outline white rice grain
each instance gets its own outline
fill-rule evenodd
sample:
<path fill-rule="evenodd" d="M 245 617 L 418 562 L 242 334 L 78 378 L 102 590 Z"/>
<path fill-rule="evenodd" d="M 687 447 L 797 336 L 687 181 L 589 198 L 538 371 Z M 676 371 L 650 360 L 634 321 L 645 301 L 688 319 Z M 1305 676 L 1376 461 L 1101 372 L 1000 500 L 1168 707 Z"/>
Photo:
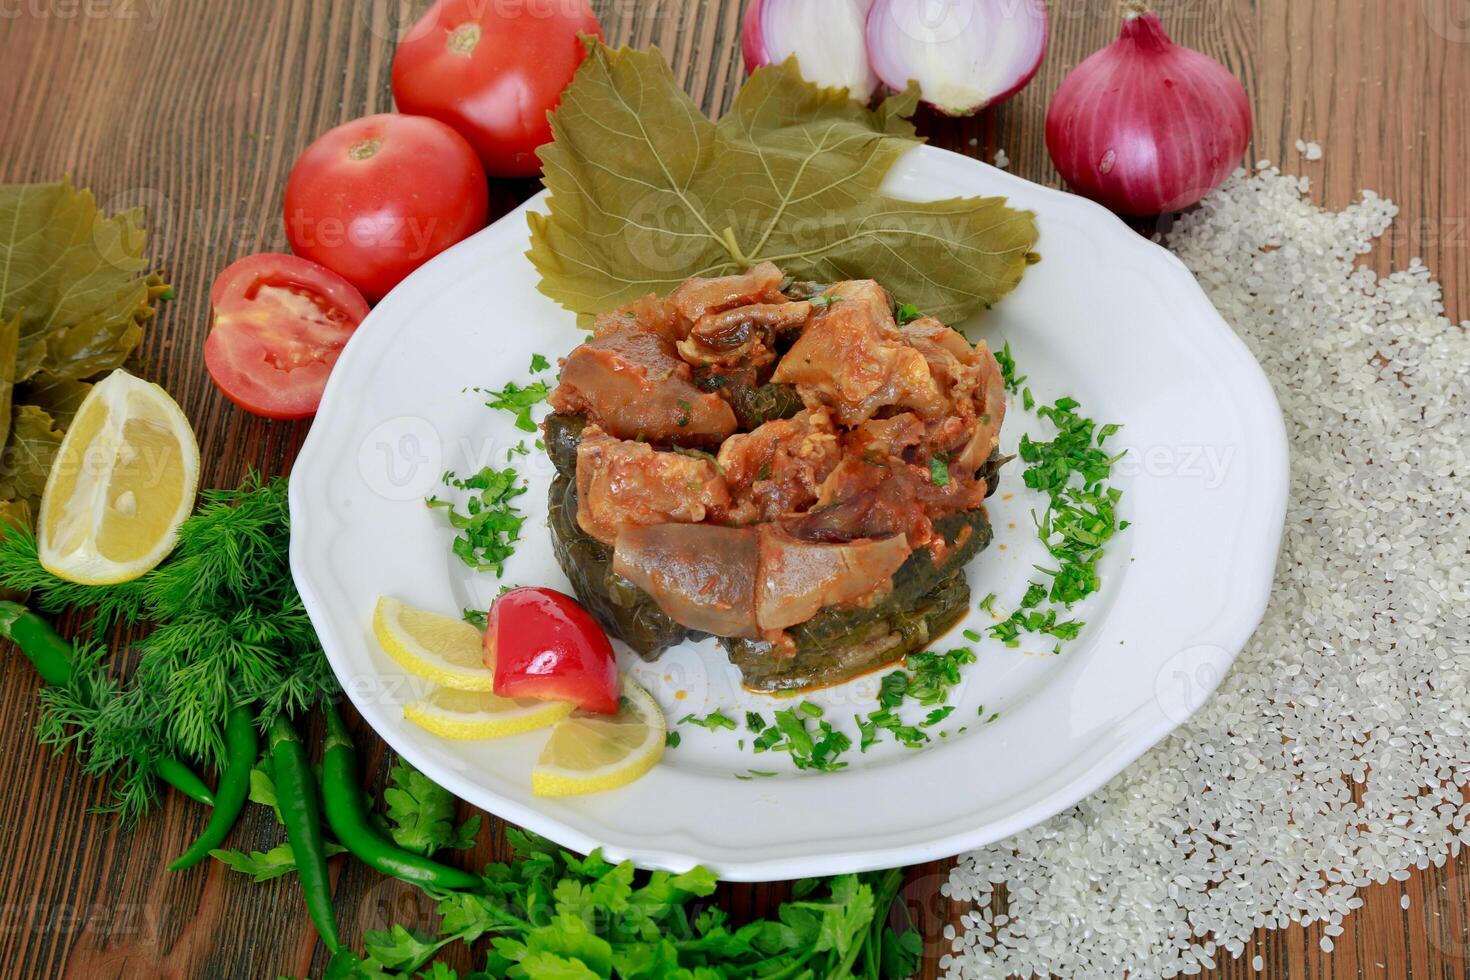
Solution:
<path fill-rule="evenodd" d="M 961 857 L 947 889 L 958 902 L 974 901 L 1009 882 L 1007 915 L 956 934 L 942 975 L 953 980 L 1011 975 L 1175 977 L 1194 974 L 1219 955 L 1241 957 L 1256 928 L 1325 922 L 1335 928 L 1362 903 L 1356 890 L 1444 860 L 1469 834 L 1470 808 L 1459 788 L 1470 782 L 1470 514 L 1465 495 L 1470 463 L 1470 328 L 1445 318 L 1440 288 L 1420 261 L 1382 278 L 1358 264 L 1398 211 L 1371 191 L 1341 213 L 1322 210 L 1306 199 L 1307 181 L 1268 169 L 1239 173 L 1176 224 L 1165 243 L 1185 262 L 1269 374 L 1286 417 L 1292 452 L 1291 490 L 1281 555 L 1267 617 L 1211 701 L 1169 738 L 1081 804 L 1013 838 Z"/>

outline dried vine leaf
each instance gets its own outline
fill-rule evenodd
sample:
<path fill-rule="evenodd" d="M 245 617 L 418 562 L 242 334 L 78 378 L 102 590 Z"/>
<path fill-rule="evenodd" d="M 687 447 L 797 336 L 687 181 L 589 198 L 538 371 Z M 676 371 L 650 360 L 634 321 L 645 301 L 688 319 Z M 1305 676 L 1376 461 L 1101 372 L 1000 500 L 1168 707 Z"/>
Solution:
<path fill-rule="evenodd" d="M 19 339 L 19 316 L 13 316 L 8 321 L 0 322 L 0 447 L 4 446 L 8 438 L 14 387 L 13 379 L 15 370 Z"/>
<path fill-rule="evenodd" d="M 61 435 L 90 386 L 84 381 L 122 365 L 141 340 L 142 324 L 154 315 L 154 300 L 168 291 L 160 275 L 149 273 L 141 208 L 110 216 L 101 213 L 91 192 L 60 183 L 0 185 L 0 448 L 0 503 L 9 519 L 25 519 L 34 510 Z"/>
<path fill-rule="evenodd" d="M 40 408 L 32 405 L 21 405 L 14 408 L 9 438 L 0 459 L 0 500 L 36 502 L 41 496 L 52 464 L 64 435 L 50 415 Z"/>
<path fill-rule="evenodd" d="M 998 300 L 1018 283 L 1037 239 L 1034 215 L 1007 207 L 1003 198 L 961 198 L 925 203 L 902 202 L 878 194 L 884 177 L 901 155 L 919 142 L 908 119 L 918 103 L 914 91 L 893 96 L 874 111 L 858 105 L 839 90 L 817 88 L 801 79 L 794 60 L 760 69 L 746 82 L 728 115 L 714 123 L 681 91 L 661 54 L 589 43 L 589 54 L 552 117 L 554 142 L 541 149 L 550 215 L 531 214 L 532 247 L 528 255 L 542 275 L 541 291 L 578 314 L 598 313 L 649 292 L 667 292 L 688 276 L 729 274 L 766 259 L 805 279 L 874 278 L 900 298 L 951 324 Z"/>

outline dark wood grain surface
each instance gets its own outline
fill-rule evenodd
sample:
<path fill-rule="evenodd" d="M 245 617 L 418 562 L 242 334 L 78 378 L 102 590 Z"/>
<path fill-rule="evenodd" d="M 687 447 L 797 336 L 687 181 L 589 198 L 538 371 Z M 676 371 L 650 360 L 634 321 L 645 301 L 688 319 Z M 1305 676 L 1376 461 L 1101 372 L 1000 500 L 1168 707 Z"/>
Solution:
<path fill-rule="evenodd" d="M 428 5 L 420 0 L 0 0 L 0 181 L 47 181 L 68 173 L 109 208 L 148 207 L 155 255 L 179 291 L 147 333 L 139 370 L 177 395 L 199 432 L 206 485 L 233 484 L 251 467 L 286 473 L 306 427 L 262 421 L 233 409 L 212 387 L 201 362 L 211 277 L 232 259 L 257 250 L 285 250 L 279 197 L 291 161 L 316 134 L 351 117 L 392 108 L 388 73 L 397 34 Z M 1421 256 L 1441 280 L 1452 317 L 1470 317 L 1470 4 L 1463 0 L 1159 0 L 1157 5 L 1176 39 L 1215 55 L 1244 79 L 1258 121 L 1253 154 L 1312 177 L 1317 198 L 1340 208 L 1367 186 L 1399 202 L 1399 224 L 1371 261 L 1382 271 Z M 0 973 L 8 977 L 267 977 L 320 972 L 324 961 L 293 881 L 255 885 L 215 863 L 181 875 L 163 869 L 200 829 L 205 811 L 174 796 L 131 833 L 90 810 L 105 799 L 103 788 L 34 743 L 37 680 L 28 668 L 0 672 Z M 1267 978 L 1470 978 L 1470 857 L 1368 891 L 1330 956 L 1320 952 L 1320 928 L 1260 933 L 1242 961 L 1223 962 L 1217 977 L 1251 977 L 1250 956 L 1262 955 Z M 1003 148 L 1015 173 L 1055 184 L 1041 135 L 1046 100 L 1068 68 L 1112 38 L 1117 26 L 1114 0 L 1053 0 L 1051 47 L 1037 79 L 1016 99 L 973 120 L 924 120 L 934 143 L 989 161 Z M 609 39 L 662 47 L 688 90 L 711 112 L 725 108 L 739 83 L 738 0 L 604 0 L 596 4 Z M 411 891 L 353 864 L 338 868 L 337 901 L 348 939 L 395 922 L 428 927 L 430 909 Z M 946 865 L 913 868 L 905 893 L 929 940 L 928 976 L 945 946 L 942 929 L 958 912 L 938 895 Z M 725 887 L 720 899 L 741 917 L 768 912 L 785 893 L 781 885 Z M 234 847 L 270 847 L 277 835 L 269 816 L 255 811 L 235 832 Z M 475 858 L 503 854 L 501 827 L 491 819 Z M 496 205 L 504 212 L 535 186 L 499 184 Z M 379 780 L 386 765 L 380 741 L 358 732 Z M 1292 148 L 1299 137 L 1322 143 L 1325 159 L 1307 163 Z M 462 949 L 449 962 L 467 968 L 472 958 Z"/>

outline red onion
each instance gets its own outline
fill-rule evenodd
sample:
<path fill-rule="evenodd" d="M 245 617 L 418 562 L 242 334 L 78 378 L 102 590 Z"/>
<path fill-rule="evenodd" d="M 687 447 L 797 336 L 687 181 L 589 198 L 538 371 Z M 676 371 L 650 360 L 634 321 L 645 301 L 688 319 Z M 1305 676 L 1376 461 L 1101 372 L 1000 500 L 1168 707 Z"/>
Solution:
<path fill-rule="evenodd" d="M 869 13 L 866 30 L 868 54 L 874 71 L 889 87 L 902 91 L 911 80 L 918 82 L 922 99 L 940 111 L 952 115 L 968 115 L 1011 96 L 1027 84 L 1039 66 L 1046 44 L 1048 25 L 1044 0 L 876 0 Z"/>
<path fill-rule="evenodd" d="M 743 21 L 742 46 L 747 70 L 782 61 L 795 54 L 804 79 L 819 85 L 847 89 L 854 99 L 867 103 L 879 83 L 869 66 L 864 39 L 864 25 L 871 0 L 751 0 Z"/>
<path fill-rule="evenodd" d="M 1127 0 L 1119 39 L 1089 57 L 1067 75 L 1051 101 L 1046 120 L 1046 144 L 1057 170 L 1076 193 L 1092 198 L 1120 215 L 1155 215 L 1188 207 L 1219 186 L 1240 162 L 1250 140 L 1252 122 L 1250 106 L 1243 85 L 1224 66 L 1204 54 L 1172 43 L 1156 16 L 1135 0 Z"/>

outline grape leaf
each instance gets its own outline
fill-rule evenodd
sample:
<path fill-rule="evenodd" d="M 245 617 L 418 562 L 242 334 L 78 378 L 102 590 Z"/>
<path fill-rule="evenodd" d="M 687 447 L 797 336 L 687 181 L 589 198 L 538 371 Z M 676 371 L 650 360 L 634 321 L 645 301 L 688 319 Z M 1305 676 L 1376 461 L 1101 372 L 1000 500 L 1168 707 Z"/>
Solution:
<path fill-rule="evenodd" d="M 532 242 L 528 256 L 541 274 L 540 291 L 578 314 L 601 313 L 649 292 L 666 293 L 688 276 L 732 274 L 769 259 L 797 278 L 827 281 L 849 278 L 875 278 L 896 296 L 951 324 L 1001 299 L 1020 280 L 1038 237 L 1033 214 L 1007 207 L 1003 198 L 959 198 L 917 204 L 884 197 L 878 191 L 893 163 L 919 141 L 908 119 L 918 105 L 916 90 L 890 97 L 874 111 L 855 103 L 842 90 L 818 88 L 802 80 L 794 60 L 756 70 L 741 90 L 730 112 L 714 123 L 681 91 L 659 51 L 615 50 L 589 40 L 589 54 L 551 117 L 554 142 L 540 149 L 550 212 L 529 214 Z"/>
<path fill-rule="evenodd" d="M 13 409 L 9 438 L 0 457 L 0 500 L 23 501 L 37 501 L 44 489 L 51 465 L 60 446 L 63 435 L 49 414 L 39 407 L 31 405 L 19 405 Z"/>
<path fill-rule="evenodd" d="M 8 513 L 25 514 L 36 504 L 60 438 L 90 386 L 82 381 L 120 366 L 140 343 L 143 323 L 154 314 L 153 301 L 168 291 L 160 276 L 147 273 L 146 240 L 140 208 L 108 217 L 99 210 L 91 192 L 60 183 L 0 185 L 0 448 L 0 502 L 16 502 Z"/>
<path fill-rule="evenodd" d="M 14 386 L 13 378 L 18 350 L 20 319 L 17 315 L 4 322 L 0 322 L 0 447 L 5 446 L 9 435 Z"/>
<path fill-rule="evenodd" d="M 145 274 L 148 264 L 141 209 L 133 209 L 108 218 L 100 212 L 90 191 L 62 183 L 0 185 L 0 317 L 21 317 L 19 352 L 13 380 L 24 381 L 42 370 L 52 377 L 80 379 L 121 365 L 141 339 L 141 324 L 153 315 L 152 299 L 163 291 L 160 279 Z"/>

